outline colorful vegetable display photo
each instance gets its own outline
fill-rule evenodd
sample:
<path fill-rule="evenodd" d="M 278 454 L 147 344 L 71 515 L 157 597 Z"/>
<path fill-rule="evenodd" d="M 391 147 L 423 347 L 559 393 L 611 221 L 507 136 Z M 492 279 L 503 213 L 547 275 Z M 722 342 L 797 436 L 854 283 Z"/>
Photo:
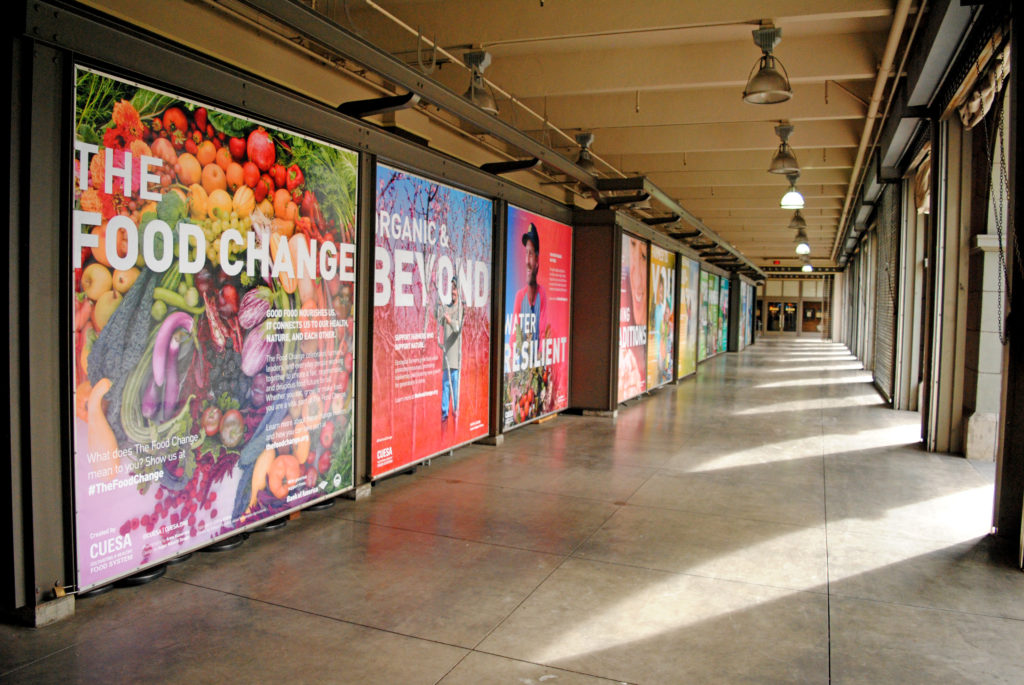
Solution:
<path fill-rule="evenodd" d="M 94 587 L 352 486 L 352 392 L 357 154 L 81 67 L 76 73 L 72 225 L 75 515 L 79 588 Z"/>

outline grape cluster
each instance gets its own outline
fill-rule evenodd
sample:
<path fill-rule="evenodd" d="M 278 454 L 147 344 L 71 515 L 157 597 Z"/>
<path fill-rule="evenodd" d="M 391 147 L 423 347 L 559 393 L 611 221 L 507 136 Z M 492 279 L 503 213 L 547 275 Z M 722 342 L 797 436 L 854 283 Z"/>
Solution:
<path fill-rule="evenodd" d="M 236 229 L 244 238 L 251 227 L 251 219 L 247 217 L 240 217 L 233 211 L 224 219 L 205 219 L 199 222 L 206 239 L 207 250 L 206 248 L 207 257 L 214 266 L 219 265 L 220 253 L 220 236 L 227 229 Z M 245 244 L 236 242 L 229 245 L 229 254 L 236 255 L 245 250 Z"/>
<path fill-rule="evenodd" d="M 241 354 L 235 350 L 231 339 L 229 338 L 224 352 L 214 356 L 210 376 L 210 388 L 215 398 L 227 393 L 229 397 L 239 400 L 240 404 L 243 404 L 250 388 L 251 380 L 241 371 Z"/>

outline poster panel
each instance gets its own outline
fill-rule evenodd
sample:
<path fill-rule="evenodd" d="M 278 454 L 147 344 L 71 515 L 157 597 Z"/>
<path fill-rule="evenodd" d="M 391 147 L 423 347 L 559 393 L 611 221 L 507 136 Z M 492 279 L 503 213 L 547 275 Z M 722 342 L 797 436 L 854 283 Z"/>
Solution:
<path fill-rule="evenodd" d="M 709 288 L 710 274 L 701 270 L 699 285 L 700 304 L 699 315 L 700 326 L 698 334 L 698 360 L 705 360 L 708 356 L 708 349 L 707 344 L 709 333 Z"/>
<path fill-rule="evenodd" d="M 649 343 L 647 353 L 647 387 L 651 389 L 672 381 L 674 371 L 672 362 L 675 342 L 675 272 L 676 254 L 651 243 L 650 250 L 650 264 L 648 316 Z"/>
<path fill-rule="evenodd" d="M 747 306 L 745 319 L 747 323 L 747 333 L 746 338 L 748 346 L 754 343 L 755 332 L 755 309 L 756 303 L 755 286 L 747 284 Z"/>
<path fill-rule="evenodd" d="M 720 291 L 719 280 L 719 276 L 715 274 L 708 274 L 708 326 L 707 357 L 715 356 L 718 352 L 719 347 L 720 317 L 719 297 Z"/>
<path fill-rule="evenodd" d="M 73 468 L 77 576 L 80 589 L 98 586 L 352 486 L 352 397 L 355 228 L 358 154 L 79 66 L 75 72 L 71 293 L 74 389 Z"/>
<path fill-rule="evenodd" d="M 569 362 L 568 358 L 571 302 L 572 227 L 510 205 L 507 218 L 507 248 L 504 328 L 503 427 L 507 429 L 542 416 L 568 409 Z"/>
<path fill-rule="evenodd" d="M 748 324 L 747 319 L 748 308 L 747 304 L 748 292 L 746 283 L 740 281 L 740 306 L 738 319 L 739 325 L 738 339 L 739 343 L 739 348 L 742 349 L 747 346 L 746 332 Z"/>
<path fill-rule="evenodd" d="M 726 352 L 728 348 L 729 314 L 729 301 L 730 283 L 727 278 L 723 277 L 720 280 L 719 328 L 719 352 Z"/>
<path fill-rule="evenodd" d="M 648 260 L 648 246 L 645 241 L 624 233 L 622 239 L 620 292 L 620 329 L 618 385 L 618 402 L 622 402 L 641 394 L 647 390 L 646 381 L 647 318 Z"/>
<path fill-rule="evenodd" d="M 697 341 L 699 318 L 698 306 L 700 270 L 698 261 L 681 256 L 680 283 L 678 300 L 679 312 L 679 329 L 680 333 L 679 350 L 677 362 L 677 377 L 681 378 L 696 371 L 697 359 Z"/>
<path fill-rule="evenodd" d="M 492 201 L 382 164 L 377 164 L 371 456 L 371 474 L 374 478 L 488 434 L 492 243 Z"/>

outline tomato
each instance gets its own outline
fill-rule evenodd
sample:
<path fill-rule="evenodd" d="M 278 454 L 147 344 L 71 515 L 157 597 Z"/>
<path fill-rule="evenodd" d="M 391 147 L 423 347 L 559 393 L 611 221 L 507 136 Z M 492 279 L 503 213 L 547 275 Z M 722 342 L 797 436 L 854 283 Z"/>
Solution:
<path fill-rule="evenodd" d="M 243 441 L 245 434 L 245 423 L 241 413 L 235 408 L 224 413 L 220 423 L 220 435 L 221 441 L 227 448 L 233 448 L 239 445 Z"/>
<path fill-rule="evenodd" d="M 179 147 L 184 144 L 188 126 L 187 118 L 183 110 L 178 107 L 170 107 L 165 111 L 162 122 L 165 130 L 170 134 L 171 140 L 175 147 Z"/>
<path fill-rule="evenodd" d="M 216 406 L 209 406 L 203 413 L 201 419 L 201 423 L 207 436 L 214 436 L 219 432 L 222 418 L 222 411 Z"/>
<path fill-rule="evenodd" d="M 252 162 L 246 162 L 243 166 L 243 179 L 245 184 L 251 188 L 255 188 L 260 180 L 260 169 Z"/>

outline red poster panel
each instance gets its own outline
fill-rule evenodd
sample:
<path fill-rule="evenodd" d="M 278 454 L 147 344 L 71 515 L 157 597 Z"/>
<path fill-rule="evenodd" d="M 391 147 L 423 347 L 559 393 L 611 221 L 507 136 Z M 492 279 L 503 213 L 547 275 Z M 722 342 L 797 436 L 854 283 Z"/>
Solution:
<path fill-rule="evenodd" d="M 673 380 L 673 360 L 675 340 L 675 273 L 676 255 L 652 243 L 650 247 L 650 278 L 648 330 L 649 338 L 647 365 L 647 387 L 653 389 Z"/>
<path fill-rule="evenodd" d="M 570 302 L 572 254 L 572 227 L 513 206 L 508 207 L 507 261 L 504 330 L 504 359 L 503 426 L 507 429 L 539 417 L 566 409 L 568 405 Z"/>
<path fill-rule="evenodd" d="M 352 420 L 353 316 L 357 154 L 349 151 L 80 67 L 76 75 L 71 250 L 75 416 L 73 422 L 76 557 L 79 588 L 91 588 L 352 487 Z"/>
<path fill-rule="evenodd" d="M 379 164 L 377 174 L 371 473 L 375 478 L 488 434 L 492 243 L 492 203 L 487 199 Z"/>
<path fill-rule="evenodd" d="M 648 247 L 646 242 L 626 234 L 622 234 L 622 247 L 620 291 L 620 321 L 618 399 L 620 403 L 646 391 L 647 310 L 648 270 Z"/>

